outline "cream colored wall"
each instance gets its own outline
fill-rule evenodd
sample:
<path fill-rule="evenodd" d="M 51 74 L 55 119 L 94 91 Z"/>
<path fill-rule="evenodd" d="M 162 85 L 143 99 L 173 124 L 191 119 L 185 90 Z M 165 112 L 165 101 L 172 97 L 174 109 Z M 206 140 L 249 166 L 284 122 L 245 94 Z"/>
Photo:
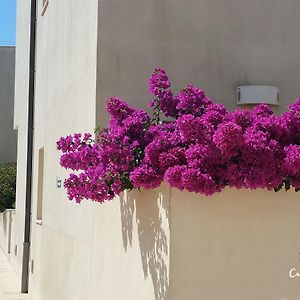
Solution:
<path fill-rule="evenodd" d="M 16 162 L 17 153 L 17 137 L 16 133 L 13 129 L 14 93 L 15 67 L 15 47 L 4 46 L 0 46 L 0 125 L 1 129 L 0 134 L 0 164 L 10 162 Z"/>
<path fill-rule="evenodd" d="M 0 247 L 6 255 L 10 255 L 9 254 L 11 251 L 11 229 L 12 219 L 12 215 L 14 212 L 14 210 L 10 209 L 8 209 L 0 213 Z"/>
<path fill-rule="evenodd" d="M 15 59 L 16 63 L 15 70 L 15 88 L 14 111 L 14 127 L 17 131 L 17 176 L 16 199 L 16 208 L 13 220 L 12 241 L 12 248 L 13 250 L 10 257 L 12 263 L 19 276 L 21 275 L 21 270 L 23 250 L 24 222 L 25 200 L 25 185 L 26 181 L 25 177 L 26 171 L 27 141 L 27 114 L 29 66 L 29 47 L 30 5 L 30 1 L 17 1 L 17 8 L 16 17 L 17 21 L 16 28 L 16 42 Z"/>
<path fill-rule="evenodd" d="M 188 300 L 201 299 L 213 300 L 250 299 L 260 300 L 271 299 L 298 299 L 300 292 L 299 278 L 289 278 L 289 271 L 293 268 L 300 270 L 299 256 L 300 204 L 300 195 L 292 191 L 287 193 L 283 191 L 277 193 L 260 190 L 255 191 L 227 189 L 223 192 L 212 197 L 207 198 L 192 194 L 187 195 L 175 190 L 171 193 L 171 218 L 170 222 L 171 232 L 171 264 L 169 299 L 176 300 L 184 299 Z"/>
<path fill-rule="evenodd" d="M 77 132 L 91 131 L 95 126 L 96 83 L 97 15 L 97 0 L 92 0 L 87 6 L 84 0 L 76 1 L 49 1 L 48 7 L 42 17 L 42 2 L 38 1 L 36 64 L 35 122 L 34 142 L 32 226 L 29 290 L 33 299 L 75 299 L 86 300 L 90 299 L 88 293 L 91 280 L 90 270 L 91 266 L 92 220 L 92 203 L 85 203 L 80 206 L 68 201 L 64 189 L 56 187 L 56 178 L 63 180 L 68 174 L 59 165 L 59 153 L 56 149 L 56 142 L 60 137 Z M 43 147 L 45 156 L 42 226 L 36 223 L 37 215 L 38 169 L 38 152 Z"/>
<path fill-rule="evenodd" d="M 30 291 L 34 299 L 89 299 L 85 289 L 89 285 L 90 277 L 89 273 L 91 256 L 89 247 L 91 243 L 91 213 L 92 203 L 87 203 L 79 207 L 68 201 L 64 189 L 56 189 L 56 178 L 64 179 L 67 173 L 59 165 L 59 155 L 55 144 L 59 137 L 72 133 L 91 130 L 95 127 L 96 81 L 97 17 L 97 1 L 90 1 L 88 6 L 84 0 L 76 1 L 49 1 L 49 6 L 42 17 L 42 1 L 38 1 L 36 72 L 34 141 L 32 215 L 30 278 Z M 22 248 L 24 229 L 25 179 L 26 165 L 27 135 L 28 70 L 30 2 L 18 1 L 17 14 L 17 48 L 16 57 L 17 63 L 15 125 L 18 129 L 18 175 L 17 202 L 13 240 L 14 245 L 18 246 L 18 253 L 12 257 L 12 261 L 19 274 L 21 273 Z M 43 226 L 36 225 L 36 215 L 38 172 L 38 150 L 44 146 L 45 156 L 45 171 L 43 209 Z M 73 288 L 65 289 L 68 284 Z"/>
<path fill-rule="evenodd" d="M 232 109 L 236 108 L 236 89 L 239 85 L 258 84 L 279 86 L 280 92 L 280 106 L 273 110 L 281 112 L 300 95 L 299 83 L 300 69 L 296 62 L 300 54 L 299 23 L 300 2 L 295 0 L 287 1 L 276 0 L 249 1 L 239 0 L 217 1 L 206 0 L 176 1 L 99 1 L 99 31 L 97 101 L 97 122 L 106 124 L 105 100 L 111 96 L 118 96 L 139 107 L 146 109 L 151 96 L 148 92 L 147 81 L 155 66 L 161 66 L 167 69 L 175 91 L 190 83 L 205 89 L 210 97 Z M 172 190 L 169 218 L 170 228 L 170 286 L 168 290 L 168 299 L 278 299 L 297 299 L 299 294 L 299 284 L 288 276 L 289 269 L 298 264 L 298 248 L 297 231 L 300 225 L 298 214 L 300 206 L 297 202 L 299 195 L 261 191 L 240 191 L 230 190 L 211 198 L 205 198 Z"/>
<path fill-rule="evenodd" d="M 170 189 L 164 184 L 161 189 L 149 191 L 135 191 L 125 194 L 111 202 L 101 205 L 95 203 L 93 213 L 93 234 L 91 276 L 92 280 L 91 299 L 141 299 L 145 300 L 166 299 L 169 287 L 170 231 L 169 224 L 170 202 Z"/>
<path fill-rule="evenodd" d="M 16 206 L 13 225 L 14 227 L 11 246 L 13 250 L 10 258 L 15 270 L 20 277 L 21 275 L 21 271 L 23 251 L 24 224 L 25 198 L 25 188 L 26 180 L 25 182 L 26 166 L 27 144 L 27 133 L 26 126 L 22 121 L 18 124 L 18 128 L 17 132 L 18 136 L 17 149 L 17 170 L 16 193 Z M 26 120 L 26 116 L 24 113 L 24 121 Z"/>
<path fill-rule="evenodd" d="M 30 293 L 33 300 L 144 299 L 199 299 L 198 294 L 217 300 L 223 287 L 222 299 L 243 299 L 241 286 L 246 296 L 256 295 L 258 300 L 284 296 L 297 299 L 298 291 L 295 281 L 286 277 L 289 268 L 297 264 L 298 243 L 296 232 L 298 225 L 298 194 L 277 194 L 259 191 L 227 191 L 212 198 L 204 198 L 191 194 L 172 191 L 165 186 L 153 191 L 136 191 L 103 205 L 84 201 L 80 206 L 67 200 L 64 189 L 56 188 L 56 178 L 63 180 L 68 174 L 58 165 L 59 155 L 55 148 L 55 142 L 61 136 L 76 132 L 92 131 L 97 122 L 105 123 L 107 117 L 104 111 L 105 99 L 109 96 L 120 96 L 145 109 L 149 98 L 146 83 L 155 65 L 167 67 L 176 89 L 190 82 L 206 88 L 209 95 L 223 102 L 230 108 L 235 107 L 235 90 L 238 85 L 257 83 L 278 85 L 282 92 L 282 100 L 285 104 L 300 94 L 297 82 L 300 70 L 295 63 L 300 52 L 300 43 L 297 35 L 300 5 L 295 1 L 246 1 L 101 1 L 50 1 L 43 17 L 40 0 L 38 11 L 37 53 L 33 193 L 30 280 Z M 13 240 L 18 246 L 18 255 L 12 260 L 19 270 L 22 255 L 23 221 L 26 160 L 26 104 L 27 99 L 29 2 L 18 1 L 17 64 L 15 124 L 18 128 L 18 172 L 17 211 L 15 216 Z M 42 225 L 36 224 L 38 173 L 38 150 L 43 147 L 45 152 L 43 211 Z M 220 278 L 214 276 L 214 269 L 222 274 Z M 249 269 L 239 271 L 236 264 Z M 260 287 L 256 291 L 252 287 L 256 284 Z M 218 251 L 223 246 L 224 254 Z M 243 252 L 248 260 L 243 261 Z M 210 268 L 215 260 L 215 269 Z"/>
<path fill-rule="evenodd" d="M 300 96 L 299 80 L 300 68 L 297 62 L 300 54 L 300 35 L 298 34 L 300 23 L 298 16 L 300 12 L 300 2 L 296 0 L 262 0 L 258 1 L 236 0 L 186 0 L 182 1 L 170 0 L 159 1 L 147 0 L 124 0 L 120 1 L 100 0 L 99 5 L 99 21 L 98 102 L 98 120 L 106 120 L 104 105 L 106 98 L 113 96 L 123 97 L 133 104 L 145 108 L 151 97 L 148 92 L 147 81 L 154 68 L 158 65 L 167 69 L 176 92 L 190 83 L 205 89 L 210 97 L 232 109 L 236 106 L 236 90 L 239 85 L 258 84 L 279 86 L 281 106 L 275 110 L 279 112 L 286 110 L 286 105 Z"/>

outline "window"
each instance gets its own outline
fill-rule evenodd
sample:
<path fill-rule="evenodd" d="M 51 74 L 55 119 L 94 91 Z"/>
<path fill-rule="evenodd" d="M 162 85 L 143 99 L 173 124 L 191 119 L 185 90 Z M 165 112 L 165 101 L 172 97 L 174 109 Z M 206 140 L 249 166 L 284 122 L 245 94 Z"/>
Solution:
<path fill-rule="evenodd" d="M 38 159 L 38 182 L 37 201 L 37 224 L 41 225 L 42 223 L 42 214 L 43 202 L 44 182 L 44 148 L 40 148 L 39 150 Z"/>

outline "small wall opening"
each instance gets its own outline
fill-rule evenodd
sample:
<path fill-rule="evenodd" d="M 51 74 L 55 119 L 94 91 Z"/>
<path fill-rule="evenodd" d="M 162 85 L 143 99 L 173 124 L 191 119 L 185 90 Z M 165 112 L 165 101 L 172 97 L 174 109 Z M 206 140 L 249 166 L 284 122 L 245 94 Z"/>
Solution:
<path fill-rule="evenodd" d="M 43 147 L 39 149 L 38 160 L 38 184 L 37 203 L 37 220 L 40 221 L 42 220 L 43 206 L 43 200 L 44 180 L 44 147 Z"/>

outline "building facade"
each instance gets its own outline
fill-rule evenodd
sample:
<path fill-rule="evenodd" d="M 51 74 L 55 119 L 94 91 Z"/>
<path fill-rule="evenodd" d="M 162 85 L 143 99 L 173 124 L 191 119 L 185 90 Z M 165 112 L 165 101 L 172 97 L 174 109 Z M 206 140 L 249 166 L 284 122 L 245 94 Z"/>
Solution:
<path fill-rule="evenodd" d="M 13 127 L 14 103 L 14 94 L 15 72 L 15 47 L 7 46 L 0 46 L 0 108 L 0 124 L 1 128 L 0 135 L 0 164 L 7 163 L 16 162 L 17 156 L 17 135 Z"/>
<path fill-rule="evenodd" d="M 298 59 L 300 52 L 299 18 L 300 4 L 297 0 L 252 1 L 236 0 L 218 1 L 204 0 L 170 1 L 137 0 L 107 1 L 89 0 L 37 1 L 37 21 L 34 131 L 30 261 L 29 268 L 29 292 L 33 300 L 144 299 L 210 299 L 296 299 L 300 292 L 300 284 L 288 277 L 288 270 L 297 263 L 300 202 L 297 195 L 284 193 L 274 194 L 263 191 L 226 191 L 208 200 L 197 196 L 168 189 L 165 185 L 154 191 L 133 192 L 104 205 L 85 201 L 80 205 L 68 201 L 64 189 L 59 186 L 68 173 L 59 166 L 59 154 L 55 147 L 58 138 L 75 132 L 92 132 L 96 125 L 106 126 L 107 120 L 105 105 L 108 96 L 121 96 L 131 104 L 146 109 L 150 96 L 147 91 L 147 79 L 156 66 L 166 67 L 176 91 L 189 83 L 205 88 L 209 96 L 232 110 L 236 107 L 236 90 L 239 85 L 261 84 L 278 86 L 280 90 L 280 105 L 274 110 L 281 113 L 299 94 L 300 65 Z M 24 226 L 26 169 L 30 17 L 30 1 L 18 1 L 17 14 L 16 79 L 14 125 L 18 130 L 18 165 L 16 213 L 13 220 L 10 261 L 21 275 Z"/>

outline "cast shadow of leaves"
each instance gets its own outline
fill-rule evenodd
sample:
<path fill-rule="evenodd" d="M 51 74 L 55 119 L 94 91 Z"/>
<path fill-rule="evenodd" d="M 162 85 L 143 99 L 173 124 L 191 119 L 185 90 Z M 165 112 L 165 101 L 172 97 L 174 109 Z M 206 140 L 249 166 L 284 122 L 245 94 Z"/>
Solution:
<path fill-rule="evenodd" d="M 121 212 L 123 245 L 126 251 L 132 244 L 134 225 L 135 221 L 137 227 L 141 259 L 145 279 L 150 275 L 152 280 L 156 300 L 162 300 L 167 299 L 167 294 L 169 285 L 168 270 L 168 257 L 169 253 L 168 234 L 168 229 L 169 195 L 161 190 L 153 190 L 149 191 L 134 191 L 124 194 L 120 199 L 121 204 L 120 206 Z"/>

